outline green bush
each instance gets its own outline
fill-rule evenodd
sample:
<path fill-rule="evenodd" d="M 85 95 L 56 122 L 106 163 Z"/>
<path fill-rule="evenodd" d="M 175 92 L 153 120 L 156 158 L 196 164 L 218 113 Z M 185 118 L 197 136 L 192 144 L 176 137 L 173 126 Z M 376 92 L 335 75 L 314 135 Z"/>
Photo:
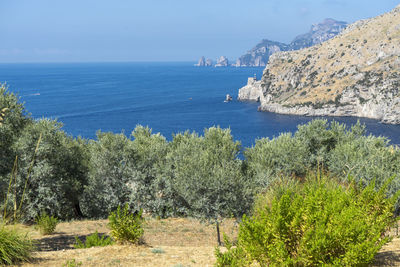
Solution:
<path fill-rule="evenodd" d="M 28 261 L 32 252 L 34 248 L 32 241 L 27 236 L 20 233 L 18 231 L 6 228 L 0 225 L 0 265 L 9 265 L 14 264 L 18 262 L 24 261 Z"/>
<path fill-rule="evenodd" d="M 82 262 L 79 262 L 74 259 L 70 260 L 68 260 L 61 266 L 66 267 L 77 267 L 82 266 Z"/>
<path fill-rule="evenodd" d="M 357 266 L 367 264 L 373 261 L 375 255 L 383 245 L 389 241 L 389 237 L 384 237 L 384 233 L 395 220 L 393 216 L 394 204 L 398 195 L 390 198 L 386 198 L 389 181 L 377 192 L 373 181 L 363 189 L 353 182 L 346 186 L 324 177 L 307 177 L 303 184 L 292 182 L 276 185 L 272 193 L 261 196 L 256 203 L 253 217 L 244 217 L 240 227 L 237 247 L 228 247 L 228 251 L 223 253 L 216 249 L 217 266 L 248 266 L 255 262 L 263 266 L 312 266 L 323 265 L 346 266 Z"/>
<path fill-rule="evenodd" d="M 39 230 L 42 235 L 48 235 L 54 233 L 56 227 L 58 223 L 58 219 L 53 216 L 50 217 L 47 213 L 44 213 L 40 215 L 35 220 L 37 225 L 36 226 Z"/>
<path fill-rule="evenodd" d="M 111 235 L 116 241 L 124 243 L 127 242 L 136 244 L 140 243 L 143 232 L 144 234 L 143 225 L 142 210 L 136 214 L 130 212 L 128 204 L 127 204 L 121 209 L 119 205 L 117 210 L 111 213 L 109 217 L 109 226 L 111 229 Z"/>
<path fill-rule="evenodd" d="M 76 235 L 75 240 L 74 248 L 78 248 L 76 249 L 82 248 L 101 247 L 102 247 L 114 244 L 113 243 L 112 239 L 109 237 L 104 236 L 106 235 L 99 235 L 97 231 L 95 233 L 88 236 L 86 238 L 85 242 L 82 242 Z"/>

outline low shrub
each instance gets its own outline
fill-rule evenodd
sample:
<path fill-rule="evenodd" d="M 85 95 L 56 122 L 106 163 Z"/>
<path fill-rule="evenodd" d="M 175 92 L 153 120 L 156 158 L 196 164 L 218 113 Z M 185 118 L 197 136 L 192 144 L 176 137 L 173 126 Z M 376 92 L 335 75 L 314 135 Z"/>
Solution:
<path fill-rule="evenodd" d="M 165 253 L 165 250 L 161 248 L 153 248 L 151 251 L 152 253 L 157 254 L 161 254 Z"/>
<path fill-rule="evenodd" d="M 66 267 L 77 267 L 82 266 L 82 262 L 79 262 L 74 259 L 70 260 L 68 260 L 61 266 Z"/>
<path fill-rule="evenodd" d="M 357 266 L 367 264 L 373 261 L 375 255 L 383 245 L 389 241 L 389 237 L 384 237 L 385 232 L 395 219 L 393 215 L 394 205 L 398 195 L 389 198 L 385 197 L 390 180 L 377 192 L 373 182 L 362 190 L 354 181 L 348 185 L 340 184 L 324 176 L 308 176 L 303 184 L 297 183 L 287 183 L 276 186 L 272 193 L 261 196 L 255 206 L 253 217 L 244 217 L 240 226 L 237 247 L 228 246 L 228 251 L 223 253 L 218 249 L 216 250 L 217 266 L 247 266 L 256 263 L 262 266 L 312 266 L 323 265 L 346 266 Z"/>
<path fill-rule="evenodd" d="M 136 213 L 131 213 L 127 203 L 122 209 L 118 206 L 117 210 L 111 213 L 109 217 L 109 226 L 111 230 L 111 235 L 116 241 L 124 243 L 127 242 L 137 244 L 141 241 L 141 238 L 144 232 L 143 225 L 142 210 Z"/>
<path fill-rule="evenodd" d="M 40 215 L 35 220 L 37 225 L 36 226 L 39 230 L 42 235 L 48 235 L 54 233 L 56 227 L 58 223 L 58 219 L 53 216 L 50 217 L 47 213 L 44 213 Z"/>
<path fill-rule="evenodd" d="M 107 246 L 113 244 L 113 240 L 111 238 L 104 235 L 99 235 L 97 231 L 95 233 L 88 236 L 86 238 L 85 242 L 82 242 L 76 235 L 75 240 L 74 248 L 80 249 L 81 248 L 101 247 Z"/>
<path fill-rule="evenodd" d="M 28 261 L 30 259 L 30 255 L 34 247 L 32 241 L 27 236 L 20 233 L 18 231 L 6 228 L 0 225 L 0 265 L 9 265 L 14 264 L 18 262 L 24 261 Z"/>

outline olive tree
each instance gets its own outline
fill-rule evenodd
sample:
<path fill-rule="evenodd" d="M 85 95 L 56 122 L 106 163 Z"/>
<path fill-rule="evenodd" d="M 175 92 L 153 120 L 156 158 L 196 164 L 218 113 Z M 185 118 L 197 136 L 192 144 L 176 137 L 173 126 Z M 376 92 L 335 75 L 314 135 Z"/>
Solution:
<path fill-rule="evenodd" d="M 123 205 L 129 202 L 131 191 L 128 181 L 131 174 L 131 170 L 132 156 L 129 150 L 129 144 L 130 140 L 123 134 L 104 133 L 99 131 L 97 134 L 97 140 L 90 141 L 88 145 L 89 157 L 89 168 L 88 183 L 84 190 L 82 209 L 85 215 L 91 218 L 106 218 L 112 210 L 116 210 L 118 206 Z"/>
<path fill-rule="evenodd" d="M 16 155 L 14 145 L 25 126 L 31 122 L 29 116 L 26 112 L 23 105 L 19 100 L 18 96 L 8 91 L 8 87 L 4 84 L 0 84 L 0 188 L 7 188 L 7 182 L 9 179 L 9 175 L 12 170 Z M 3 201 L 5 192 L 1 189 L 0 198 Z"/>
<path fill-rule="evenodd" d="M 62 124 L 52 120 L 42 119 L 27 126 L 22 133 L 15 145 L 18 156 L 18 169 L 14 186 L 16 187 L 14 198 L 19 199 L 19 210 L 22 221 L 31 221 L 39 214 L 43 211 L 56 216 L 62 219 L 67 219 L 81 216 L 79 199 L 82 193 L 82 189 L 86 182 L 86 170 L 81 145 L 68 136 L 61 130 Z M 41 139 L 40 143 L 37 142 Z"/>
<path fill-rule="evenodd" d="M 223 129 L 212 127 L 204 131 L 204 137 L 200 137 L 195 133 L 187 133 L 175 135 L 171 145 L 171 150 L 167 156 L 167 160 L 171 170 L 173 189 L 187 210 L 187 214 L 202 219 L 216 223 L 218 236 L 218 241 L 220 244 L 219 229 L 219 223 L 222 218 L 227 217 L 239 217 L 249 210 L 252 203 L 252 196 L 251 181 L 242 173 L 242 162 L 237 158 L 240 148 L 240 142 L 234 142 L 229 129 Z"/>
<path fill-rule="evenodd" d="M 149 127 L 137 126 L 132 133 L 134 139 L 130 144 L 131 151 L 134 161 L 132 168 L 133 171 L 129 181 L 132 190 L 131 197 L 131 204 L 138 209 L 143 209 L 145 212 L 162 217 L 172 216 L 181 214 L 176 209 L 177 205 L 174 204 L 174 198 L 171 192 L 171 187 L 170 180 L 166 179 L 165 172 L 165 158 L 169 148 L 169 145 L 165 137 L 158 133 L 153 134 Z"/>
<path fill-rule="evenodd" d="M 245 161 L 249 175 L 254 177 L 258 187 L 263 188 L 267 186 L 277 177 L 281 175 L 286 176 L 296 175 L 297 176 L 304 176 L 307 171 L 308 152 L 307 147 L 304 143 L 299 140 L 294 138 L 289 132 L 272 139 L 265 138 L 257 140 L 254 146 L 245 150 Z"/>

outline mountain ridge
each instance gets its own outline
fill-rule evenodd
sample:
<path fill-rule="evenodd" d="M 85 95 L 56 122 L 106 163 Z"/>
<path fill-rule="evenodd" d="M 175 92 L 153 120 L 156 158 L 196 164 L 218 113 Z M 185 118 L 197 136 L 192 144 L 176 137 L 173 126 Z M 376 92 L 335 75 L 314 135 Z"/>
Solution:
<path fill-rule="evenodd" d="M 237 59 L 235 66 L 241 67 L 256 66 L 266 66 L 271 55 L 277 52 L 284 51 L 298 50 L 318 44 L 319 44 L 332 38 L 341 32 L 348 25 L 346 22 L 340 21 L 330 18 L 326 18 L 322 22 L 312 25 L 307 33 L 296 36 L 290 44 L 287 44 L 273 41 L 266 39 L 263 40 L 245 54 Z"/>

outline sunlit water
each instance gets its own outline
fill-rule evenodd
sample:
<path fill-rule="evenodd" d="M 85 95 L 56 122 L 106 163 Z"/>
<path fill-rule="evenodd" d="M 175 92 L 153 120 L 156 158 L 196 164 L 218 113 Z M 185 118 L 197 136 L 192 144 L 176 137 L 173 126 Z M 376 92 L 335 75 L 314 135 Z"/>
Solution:
<path fill-rule="evenodd" d="M 150 126 L 154 132 L 160 132 L 170 140 L 174 133 L 188 130 L 202 133 L 203 129 L 216 125 L 225 128 L 230 128 L 235 139 L 241 141 L 244 146 L 251 146 L 256 138 L 277 136 L 282 132 L 295 131 L 297 125 L 310 121 L 313 117 L 282 115 L 257 111 L 258 103 L 244 103 L 236 100 L 238 89 L 246 84 L 248 77 L 256 75 L 260 78 L 263 68 L 234 68 L 194 67 L 192 63 L 82 63 L 80 64 L 0 64 L 0 82 L 7 82 L 10 90 L 19 94 L 27 109 L 34 118 L 48 117 L 56 118 L 64 124 L 64 130 L 74 136 L 80 135 L 87 138 L 94 138 L 97 130 L 119 132 L 124 131 L 128 136 L 137 124 Z M 370 134 L 387 136 L 393 143 L 400 144 L 400 126 L 382 124 L 375 120 L 349 117 L 328 118 L 351 125 L 359 120 L 366 125 Z M 233 95 L 234 101 L 224 104 L 225 94 Z"/>

